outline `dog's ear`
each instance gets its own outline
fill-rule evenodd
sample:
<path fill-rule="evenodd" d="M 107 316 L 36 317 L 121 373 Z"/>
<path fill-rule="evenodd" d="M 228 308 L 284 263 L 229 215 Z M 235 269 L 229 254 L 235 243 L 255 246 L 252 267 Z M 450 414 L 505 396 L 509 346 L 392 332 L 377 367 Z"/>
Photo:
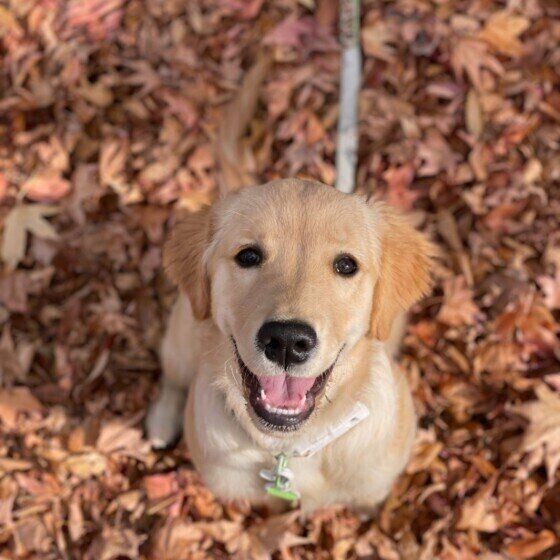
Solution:
<path fill-rule="evenodd" d="M 396 317 L 428 292 L 431 284 L 431 269 L 432 259 L 437 253 L 435 246 L 421 233 L 412 226 L 409 219 L 390 206 L 378 202 L 371 204 L 375 219 L 375 229 L 379 232 L 380 250 L 378 276 L 374 291 L 369 336 L 381 340 L 386 340 L 391 333 L 391 328 Z"/>
<path fill-rule="evenodd" d="M 199 320 L 205 320 L 210 315 L 210 285 L 205 258 L 205 252 L 211 241 L 212 231 L 212 207 L 207 207 L 197 212 L 186 214 L 178 220 L 172 228 L 170 235 L 164 246 L 163 257 L 164 268 L 171 279 L 179 288 L 185 291 L 190 301 L 195 318 Z"/>

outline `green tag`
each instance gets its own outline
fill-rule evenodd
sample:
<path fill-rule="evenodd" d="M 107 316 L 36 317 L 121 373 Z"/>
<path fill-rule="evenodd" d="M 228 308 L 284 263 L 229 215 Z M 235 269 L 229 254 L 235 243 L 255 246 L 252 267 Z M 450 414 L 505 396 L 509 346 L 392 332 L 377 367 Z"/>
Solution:
<path fill-rule="evenodd" d="M 288 467 L 288 458 L 283 452 L 275 456 L 276 464 L 273 470 L 261 470 L 260 477 L 266 480 L 265 489 L 268 495 L 288 501 L 293 503 L 298 501 L 300 497 L 296 491 L 291 490 L 291 482 L 293 478 L 293 473 Z"/>

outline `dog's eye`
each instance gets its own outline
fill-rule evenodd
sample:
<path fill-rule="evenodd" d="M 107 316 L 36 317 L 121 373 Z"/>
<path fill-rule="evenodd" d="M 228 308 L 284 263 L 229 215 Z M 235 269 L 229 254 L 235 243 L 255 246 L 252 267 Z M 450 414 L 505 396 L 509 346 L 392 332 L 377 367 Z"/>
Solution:
<path fill-rule="evenodd" d="M 246 268 L 255 267 L 260 265 L 262 261 L 263 257 L 262 252 L 258 247 L 248 247 L 238 252 L 235 257 L 235 260 L 240 267 Z"/>
<path fill-rule="evenodd" d="M 338 257 L 334 262 L 334 268 L 337 273 L 343 276 L 351 276 L 355 274 L 358 269 L 358 265 L 354 258 L 348 255 L 343 255 Z"/>

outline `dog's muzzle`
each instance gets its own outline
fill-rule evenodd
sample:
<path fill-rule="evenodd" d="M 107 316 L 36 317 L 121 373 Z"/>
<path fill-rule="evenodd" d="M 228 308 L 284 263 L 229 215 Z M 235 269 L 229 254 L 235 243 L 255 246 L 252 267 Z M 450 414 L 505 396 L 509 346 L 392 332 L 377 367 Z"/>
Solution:
<path fill-rule="evenodd" d="M 244 386 L 247 392 L 247 399 L 250 406 L 261 426 L 268 430 L 291 431 L 298 429 L 310 416 L 315 408 L 316 398 L 323 390 L 336 363 L 338 356 L 327 370 L 317 377 L 303 377 L 293 376 L 285 373 L 269 376 L 258 376 L 250 371 L 240 356 L 234 340 L 232 338 Z"/>

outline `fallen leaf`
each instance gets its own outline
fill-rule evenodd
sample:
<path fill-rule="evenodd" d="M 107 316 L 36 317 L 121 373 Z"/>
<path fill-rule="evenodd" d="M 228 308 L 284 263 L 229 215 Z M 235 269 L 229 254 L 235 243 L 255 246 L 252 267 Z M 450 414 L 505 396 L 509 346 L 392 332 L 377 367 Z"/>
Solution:
<path fill-rule="evenodd" d="M 35 552 L 44 554 L 48 552 L 52 544 L 52 540 L 49 536 L 45 526 L 38 517 L 29 517 L 21 520 L 15 525 L 13 535 L 14 535 L 15 551 L 18 557 L 26 557 L 30 553 Z"/>
<path fill-rule="evenodd" d="M 2 173 L 0 171 L 0 201 L 1 203 L 7 193 L 8 184 L 6 176 Z"/>
<path fill-rule="evenodd" d="M 482 86 L 481 75 L 482 70 L 486 69 L 490 70 L 497 75 L 501 75 L 504 71 L 502 66 L 497 59 L 488 53 L 488 48 L 486 44 L 475 39 L 469 38 L 460 38 L 453 42 L 451 52 L 451 64 L 457 77 L 461 76 L 465 72 L 476 90 L 480 91 Z"/>
<path fill-rule="evenodd" d="M 296 47 L 300 47 L 305 39 L 316 32 L 317 26 L 317 22 L 314 18 L 310 17 L 297 18 L 290 15 L 264 36 L 263 43 L 266 45 L 278 45 Z"/>
<path fill-rule="evenodd" d="M 498 502 L 493 495 L 495 488 L 495 476 L 490 481 L 477 491 L 475 495 L 465 501 L 462 505 L 461 512 L 461 516 L 458 522 L 457 527 L 462 530 L 471 529 L 488 533 L 493 533 L 497 531 L 501 525 Z"/>
<path fill-rule="evenodd" d="M 458 327 L 462 325 L 473 325 L 483 317 L 479 309 L 473 299 L 473 291 L 467 286 L 463 276 L 456 276 L 449 279 L 445 280 L 443 285 L 444 295 L 443 303 L 437 316 L 438 320 L 450 326 Z"/>
<path fill-rule="evenodd" d="M 544 302 L 547 307 L 552 310 L 560 309 L 560 270 L 558 268 L 554 277 L 541 275 L 537 280 L 544 294 Z"/>
<path fill-rule="evenodd" d="M 406 164 L 400 167 L 390 168 L 382 175 L 387 182 L 387 202 L 392 205 L 404 211 L 409 211 L 413 208 L 414 202 L 419 198 L 420 193 L 411 189 L 415 173 L 414 167 L 410 164 Z"/>
<path fill-rule="evenodd" d="M 475 90 L 471 88 L 467 94 L 465 106 L 465 121 L 468 132 L 476 138 L 480 136 L 484 126 L 482 111 L 478 97 L 478 95 Z"/>
<path fill-rule="evenodd" d="M 524 436 L 521 448 L 529 452 L 540 448 L 543 452 L 549 481 L 553 482 L 555 473 L 560 463 L 560 396 L 548 388 L 544 383 L 535 388 L 537 399 L 518 406 L 514 410 L 528 419 L 530 423 Z"/>
<path fill-rule="evenodd" d="M 74 475 L 81 479 L 86 479 L 91 477 L 100 476 L 106 472 L 107 466 L 107 459 L 99 453 L 93 452 L 71 455 L 60 464 L 61 469 L 66 472 Z"/>
<path fill-rule="evenodd" d="M 27 387 L 15 387 L 11 388 L 0 389 L 0 419 L 9 429 L 14 428 L 17 424 L 17 419 L 20 414 L 39 413 L 43 411 L 43 407 L 39 401 L 33 396 Z"/>
<path fill-rule="evenodd" d="M 540 554 L 557 544 L 557 539 L 553 532 L 545 529 L 540 532 L 540 533 L 516 540 L 505 547 L 505 552 L 514 559 L 520 559 L 521 560 L 535 558 Z"/>
<path fill-rule="evenodd" d="M 362 46 L 365 54 L 388 62 L 394 61 L 396 54 L 396 49 L 394 45 L 398 43 L 398 37 L 394 27 L 385 22 L 380 21 L 373 24 L 368 25 L 361 30 L 361 34 Z"/>
<path fill-rule="evenodd" d="M 58 208 L 37 204 L 29 205 L 25 204 L 21 204 L 12 208 L 7 217 L 6 217 L 0 254 L 9 269 L 15 269 L 24 256 L 26 249 L 27 233 L 29 232 L 41 238 L 45 239 L 54 240 L 58 239 L 58 234 L 51 224 L 45 219 L 58 213 Z"/>
<path fill-rule="evenodd" d="M 59 174 L 45 171 L 34 175 L 23 184 L 22 188 L 28 198 L 34 201 L 41 202 L 54 202 L 66 196 L 71 191 L 71 185 L 69 181 L 62 178 Z"/>
<path fill-rule="evenodd" d="M 517 38 L 530 27 L 530 21 L 527 17 L 517 16 L 506 10 L 493 13 L 486 22 L 484 28 L 479 32 L 479 37 L 484 40 L 500 53 L 513 57 L 520 57 L 523 53 L 523 43 Z"/>

